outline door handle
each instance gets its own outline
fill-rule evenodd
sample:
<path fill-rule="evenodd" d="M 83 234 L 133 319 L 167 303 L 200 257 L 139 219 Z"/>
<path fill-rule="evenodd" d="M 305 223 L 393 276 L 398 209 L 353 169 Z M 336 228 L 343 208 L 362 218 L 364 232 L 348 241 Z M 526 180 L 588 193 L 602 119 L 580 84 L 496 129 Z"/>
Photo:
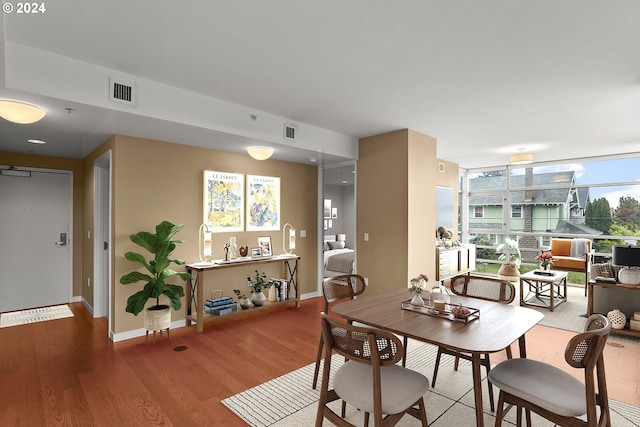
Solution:
<path fill-rule="evenodd" d="M 67 233 L 60 233 L 60 236 L 59 241 L 55 242 L 55 246 L 58 247 L 62 247 L 67 245 Z"/>

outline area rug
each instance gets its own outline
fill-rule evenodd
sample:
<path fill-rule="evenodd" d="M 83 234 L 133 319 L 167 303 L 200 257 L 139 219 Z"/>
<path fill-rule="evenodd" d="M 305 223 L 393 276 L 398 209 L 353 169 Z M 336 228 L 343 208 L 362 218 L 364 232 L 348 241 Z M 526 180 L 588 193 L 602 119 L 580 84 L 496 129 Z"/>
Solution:
<path fill-rule="evenodd" d="M 315 421 L 319 391 L 311 389 L 314 367 L 313 363 L 302 368 L 223 400 L 222 403 L 250 426 L 259 427 L 294 427 L 314 425 Z M 425 395 L 426 406 L 429 425 L 435 427 L 475 425 L 475 415 L 470 362 L 461 360 L 458 371 L 453 371 L 453 357 L 442 357 L 436 387 L 429 390 Z M 406 367 L 422 373 L 431 379 L 437 347 L 410 341 Z M 619 427 L 637 426 L 640 419 L 640 408 L 634 406 L 611 400 L 610 405 L 612 425 Z M 482 384 L 485 425 L 494 425 L 496 419 L 490 409 L 486 381 L 485 377 Z M 346 419 L 357 425 L 362 425 L 362 413 L 348 404 Z M 418 426 L 421 422 L 408 415 L 403 417 L 398 426 Z M 553 426 L 553 424 L 533 414 L 533 426 Z M 505 425 L 515 425 L 515 412 L 510 410 L 505 419 Z M 343 363 L 343 358 L 335 355 L 332 359 L 332 372 Z M 340 402 L 333 402 L 333 409 L 339 413 Z M 493 388 L 496 401 L 500 390 Z M 323 426 L 332 426 L 331 422 L 324 420 Z"/>
<path fill-rule="evenodd" d="M 67 305 L 57 305 L 59 306 L 54 306 L 31 309 L 19 311 L 3 313 L 0 316 L 0 328 L 27 324 L 51 320 L 73 317 L 73 313 Z"/>
<path fill-rule="evenodd" d="M 567 297 L 566 301 L 555 307 L 553 312 L 546 308 L 534 307 L 530 307 L 542 313 L 545 317 L 539 324 L 545 326 L 577 332 L 583 332 L 587 320 L 586 316 L 587 308 L 587 297 L 584 296 L 584 287 L 567 286 Z M 517 294 L 513 304 L 519 304 L 519 295 Z M 538 301 L 532 301 L 535 303 L 541 303 Z"/>

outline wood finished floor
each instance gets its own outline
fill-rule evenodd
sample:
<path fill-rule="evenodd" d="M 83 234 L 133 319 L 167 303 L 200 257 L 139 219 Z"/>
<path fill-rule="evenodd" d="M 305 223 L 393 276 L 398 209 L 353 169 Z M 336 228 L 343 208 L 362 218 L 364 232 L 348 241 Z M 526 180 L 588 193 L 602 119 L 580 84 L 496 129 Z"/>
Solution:
<path fill-rule="evenodd" d="M 315 361 L 319 332 L 319 313 L 322 308 L 322 298 L 303 300 L 301 308 L 283 307 L 235 319 L 229 318 L 206 324 L 204 333 L 196 334 L 194 326 L 172 330 L 170 340 L 163 336 L 154 344 L 139 338 L 115 344 L 107 340 L 106 319 L 93 319 L 81 303 L 70 304 L 76 317 L 28 325 L 0 329 L 0 426 L 109 426 L 242 426 L 246 425 L 220 403 L 222 399 Z M 640 344 L 622 343 L 623 347 L 607 346 L 605 356 L 610 397 L 614 399 L 640 406 Z M 527 335 L 528 356 L 567 369 L 563 357 L 565 344 L 574 333 L 538 326 Z M 500 361 L 501 352 L 493 357 L 494 362 Z M 175 351 L 179 346 L 187 346 L 185 351 Z"/>

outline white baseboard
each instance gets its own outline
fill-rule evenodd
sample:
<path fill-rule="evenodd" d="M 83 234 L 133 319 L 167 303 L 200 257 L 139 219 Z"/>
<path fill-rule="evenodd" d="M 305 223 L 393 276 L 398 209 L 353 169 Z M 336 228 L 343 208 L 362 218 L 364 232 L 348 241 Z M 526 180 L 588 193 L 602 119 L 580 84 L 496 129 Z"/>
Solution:
<path fill-rule="evenodd" d="M 93 318 L 94 310 L 93 312 L 93 307 L 90 305 L 89 304 L 84 297 L 80 297 L 80 301 L 89 312 Z"/>
<path fill-rule="evenodd" d="M 111 337 L 112 341 L 115 342 L 141 337 L 146 335 L 146 328 L 140 328 L 136 329 L 119 333 L 114 333 Z M 171 323 L 170 329 L 176 329 L 181 328 L 186 326 L 186 319 L 176 320 Z"/>
<path fill-rule="evenodd" d="M 301 300 L 303 300 L 320 296 L 322 295 L 318 292 L 312 292 L 314 293 L 301 294 Z"/>
<path fill-rule="evenodd" d="M 117 342 L 121 341 L 140 337 L 146 335 L 146 329 L 142 328 L 132 330 L 119 333 L 112 334 L 111 338 L 113 342 Z M 176 320 L 171 323 L 170 329 L 174 329 L 181 328 L 186 326 L 186 318 L 181 320 Z M 320 296 L 319 292 L 312 292 L 314 293 L 301 294 L 301 300 L 303 300 Z"/>

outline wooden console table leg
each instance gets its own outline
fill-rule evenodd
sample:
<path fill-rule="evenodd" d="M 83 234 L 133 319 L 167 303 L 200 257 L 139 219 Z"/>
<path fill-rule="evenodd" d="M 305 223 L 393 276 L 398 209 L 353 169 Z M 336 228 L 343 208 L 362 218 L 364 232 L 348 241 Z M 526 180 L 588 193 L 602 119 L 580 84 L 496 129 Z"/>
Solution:
<path fill-rule="evenodd" d="M 196 328 L 196 332 L 203 332 L 203 326 L 204 318 L 203 314 L 204 308 L 204 288 L 203 277 L 204 275 L 202 270 L 197 270 L 197 277 L 195 286 L 196 300 Z"/>

